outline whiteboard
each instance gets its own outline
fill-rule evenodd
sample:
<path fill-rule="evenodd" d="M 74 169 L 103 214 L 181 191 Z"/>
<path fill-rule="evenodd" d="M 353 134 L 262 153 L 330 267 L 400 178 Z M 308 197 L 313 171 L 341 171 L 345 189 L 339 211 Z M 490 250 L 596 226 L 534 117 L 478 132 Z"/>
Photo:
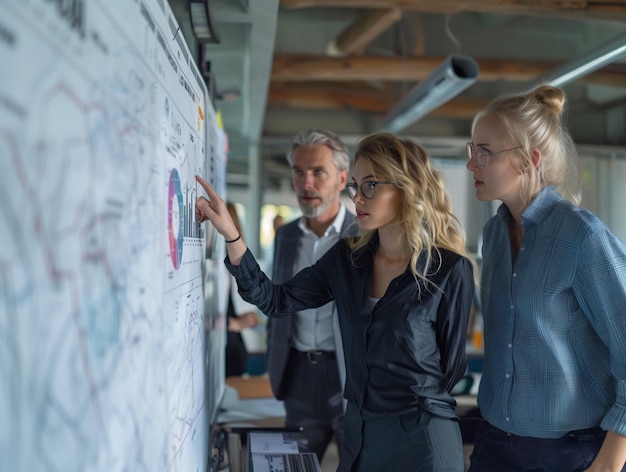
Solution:
<path fill-rule="evenodd" d="M 222 303 L 218 299 L 223 290 L 216 266 L 221 254 L 207 230 L 195 220 L 194 201 L 200 193 L 193 177 L 198 174 L 223 187 L 224 158 L 216 147 L 217 124 L 202 80 L 165 0 L 75 0 L 71 1 L 1 0 L 0 31 L 0 471 L 206 471 L 211 424 L 221 393 Z"/>

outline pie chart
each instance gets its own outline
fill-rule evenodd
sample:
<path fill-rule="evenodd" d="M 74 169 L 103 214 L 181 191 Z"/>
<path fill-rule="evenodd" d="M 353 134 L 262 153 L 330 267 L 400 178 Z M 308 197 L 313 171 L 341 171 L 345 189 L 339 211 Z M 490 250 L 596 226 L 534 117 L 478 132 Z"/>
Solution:
<path fill-rule="evenodd" d="M 170 174 L 168 200 L 168 223 L 169 241 L 170 255 L 174 268 L 179 269 L 182 259 L 184 235 L 183 230 L 183 211 L 184 205 L 179 176 L 177 169 L 173 169 Z"/>

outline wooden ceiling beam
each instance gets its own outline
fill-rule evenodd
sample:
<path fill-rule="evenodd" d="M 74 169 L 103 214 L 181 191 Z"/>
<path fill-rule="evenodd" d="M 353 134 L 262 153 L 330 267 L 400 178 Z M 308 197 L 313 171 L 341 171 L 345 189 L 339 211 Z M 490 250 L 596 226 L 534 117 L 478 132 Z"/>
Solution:
<path fill-rule="evenodd" d="M 626 19 L 626 3 L 622 0 L 539 0 L 531 2 L 522 2 L 518 0 L 477 0 L 469 2 L 465 0 L 280 0 L 280 8 L 289 9 L 294 9 L 320 7 L 368 8 L 376 9 L 393 8 L 433 13 L 457 13 L 463 11 L 469 11 L 487 13 L 528 14 L 557 14 L 573 18 L 602 19 L 616 21 Z"/>
<path fill-rule="evenodd" d="M 279 106 L 289 108 L 301 108 L 306 109 L 329 110 L 355 109 L 360 111 L 372 113 L 386 113 L 402 98 L 398 93 L 374 90 L 366 87 L 353 84 L 349 86 L 323 85 L 308 85 L 298 84 L 294 86 L 286 86 L 282 84 L 272 84 L 269 89 L 268 100 L 268 106 Z"/>
<path fill-rule="evenodd" d="M 397 92 L 380 92 L 369 88 L 356 86 L 346 87 L 331 86 L 327 87 L 319 86 L 306 86 L 286 87 L 275 84 L 270 87 L 268 97 L 268 107 L 277 107 L 327 111 L 353 109 L 368 113 L 387 114 L 403 97 Z M 488 104 L 488 99 L 457 97 L 431 112 L 432 116 L 443 116 L 460 119 L 470 119 Z"/>
<path fill-rule="evenodd" d="M 431 57 L 407 58 L 373 57 L 367 56 L 336 58 L 320 56 L 280 54 L 274 56 L 271 79 L 272 82 L 349 81 L 353 80 L 386 81 L 399 82 L 403 81 L 416 82 L 425 79 L 445 59 Z M 511 81 L 524 82 L 537 80 L 561 64 L 554 61 L 532 61 L 488 59 L 477 59 L 480 71 L 479 81 Z M 626 87 L 626 66 L 614 63 L 579 80 L 583 82 L 622 87 Z"/>
<path fill-rule="evenodd" d="M 586 8 L 591 4 L 600 2 L 581 0 L 564 1 L 558 0 L 541 0 L 534 2 L 521 2 L 517 0 L 477 0 L 470 2 L 466 0 L 280 0 L 280 8 L 291 9 L 322 7 L 355 8 L 398 8 L 406 10 L 418 10 L 423 12 L 442 13 L 448 13 L 456 11 L 470 11 L 495 12 L 506 10 L 511 11 L 526 12 L 535 10 L 544 11 L 580 10 Z"/>
<path fill-rule="evenodd" d="M 345 55 L 354 54 L 361 51 L 372 41 L 402 17 L 402 11 L 398 9 L 368 9 L 363 11 L 355 21 L 339 34 L 335 42 L 336 49 L 339 54 Z"/>
<path fill-rule="evenodd" d="M 363 56 L 357 57 L 335 58 L 320 56 L 285 54 L 274 55 L 271 78 L 272 82 L 337 81 L 362 80 L 387 81 L 421 81 L 430 75 L 441 63 L 446 58 L 440 57 L 412 57 L 408 58 Z M 556 67 L 559 63 L 551 62 L 500 60 L 478 60 L 481 80 L 530 80 Z"/>

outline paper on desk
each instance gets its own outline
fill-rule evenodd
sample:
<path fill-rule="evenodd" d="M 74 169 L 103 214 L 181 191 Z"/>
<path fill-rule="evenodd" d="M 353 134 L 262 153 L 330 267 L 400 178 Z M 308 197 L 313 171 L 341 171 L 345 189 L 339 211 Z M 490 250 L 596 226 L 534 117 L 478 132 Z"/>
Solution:
<path fill-rule="evenodd" d="M 263 454 L 257 453 L 251 455 L 252 465 L 253 472 L 289 472 L 293 471 L 308 472 L 322 472 L 318 459 L 315 453 L 288 454 Z"/>
<path fill-rule="evenodd" d="M 268 454 L 299 454 L 298 442 L 292 435 L 279 432 L 258 432 L 260 433 L 251 432 L 249 435 L 249 449 L 252 454 L 259 453 Z"/>
<path fill-rule="evenodd" d="M 285 457 L 281 455 L 275 454 L 252 454 L 252 470 L 255 472 L 286 472 L 288 469 L 285 463 Z"/>
<path fill-rule="evenodd" d="M 274 398 L 250 399 L 239 399 L 235 389 L 226 385 L 225 390 L 224 397 L 221 405 L 221 409 L 217 421 L 219 423 L 228 423 L 257 420 L 271 418 L 284 418 L 286 414 L 283 402 L 279 401 Z"/>

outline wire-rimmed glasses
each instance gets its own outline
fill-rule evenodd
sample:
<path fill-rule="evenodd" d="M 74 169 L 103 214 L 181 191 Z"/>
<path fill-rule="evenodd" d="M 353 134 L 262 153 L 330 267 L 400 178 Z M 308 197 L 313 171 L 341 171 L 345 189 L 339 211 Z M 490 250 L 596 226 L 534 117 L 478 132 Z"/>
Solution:
<path fill-rule="evenodd" d="M 485 166 L 489 164 L 489 160 L 491 156 L 502 153 L 518 149 L 523 148 L 523 146 L 518 146 L 511 148 L 493 152 L 483 148 L 475 145 L 471 142 L 466 142 L 466 149 L 468 160 L 469 161 L 475 158 L 477 163 L 481 166 Z"/>
<path fill-rule="evenodd" d="M 376 191 L 376 185 L 387 184 L 395 184 L 395 182 L 387 181 L 365 181 L 358 185 L 355 183 L 350 183 L 346 185 L 346 191 L 350 199 L 354 199 L 357 193 L 357 190 L 359 190 L 364 198 L 369 199 L 374 198 Z"/>

